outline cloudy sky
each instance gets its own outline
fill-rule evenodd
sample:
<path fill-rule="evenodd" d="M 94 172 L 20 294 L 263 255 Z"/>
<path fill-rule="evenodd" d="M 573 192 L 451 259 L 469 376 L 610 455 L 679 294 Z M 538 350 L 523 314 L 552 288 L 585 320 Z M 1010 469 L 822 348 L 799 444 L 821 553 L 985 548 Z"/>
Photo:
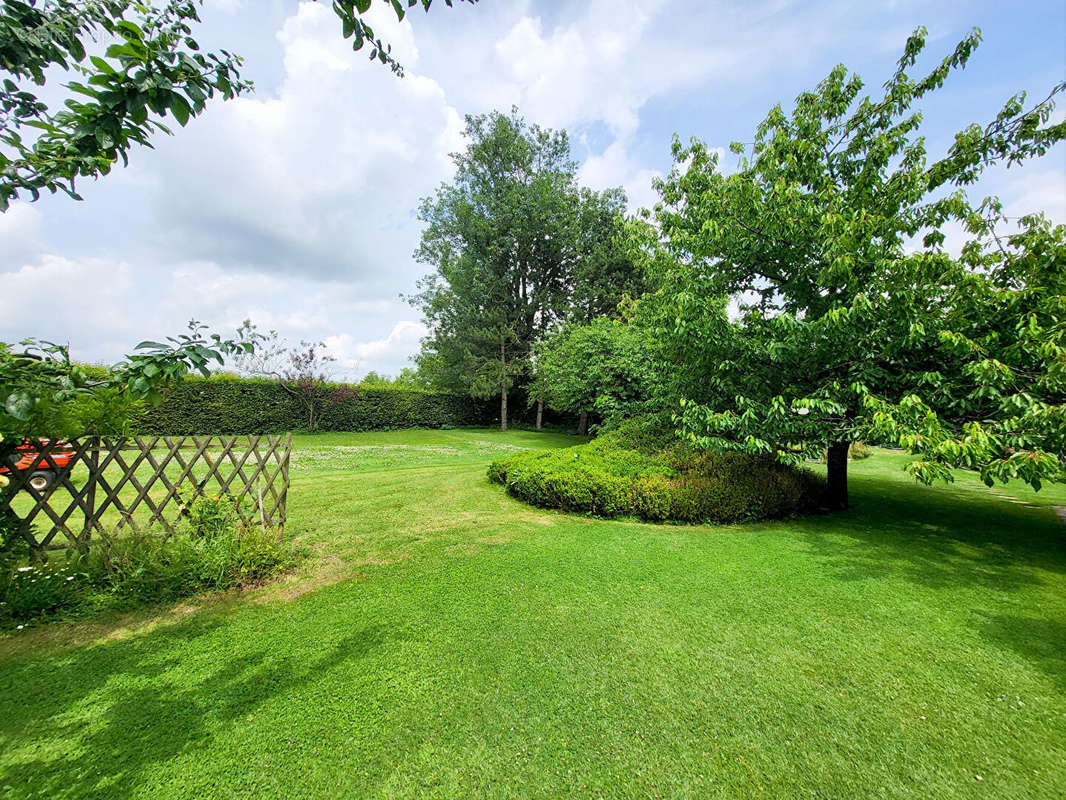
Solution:
<path fill-rule="evenodd" d="M 832 2 L 648 0 L 490 1 L 414 14 L 401 25 L 377 8 L 372 21 L 408 70 L 403 80 L 348 48 L 328 4 L 287 0 L 207 0 L 200 42 L 240 52 L 257 89 L 252 96 L 214 105 L 184 129 L 132 154 L 131 166 L 81 188 L 84 203 L 57 196 L 15 205 L 0 217 L 0 341 L 32 336 L 70 343 L 75 358 L 113 362 L 140 340 L 178 332 L 194 317 L 227 332 L 247 317 L 292 339 L 325 340 L 339 360 L 338 377 L 357 377 L 370 370 L 394 374 L 407 363 L 423 332 L 418 313 L 399 298 L 427 268 L 411 259 L 421 230 L 414 213 L 419 200 L 451 175 L 450 153 L 462 148 L 462 115 L 515 106 L 530 120 L 569 131 L 584 183 L 594 187 L 625 186 L 633 207 L 652 203 L 651 178 L 669 169 L 670 135 L 697 136 L 717 147 L 745 139 L 774 102 L 787 102 L 842 62 L 861 73 L 873 91 L 888 77 L 909 31 L 919 24 L 930 28 L 930 56 L 941 57 L 974 25 L 983 29 L 985 41 L 964 73 L 955 76 L 927 111 L 927 135 L 936 153 L 964 123 L 989 121 L 1009 95 L 1022 89 L 1041 97 L 1066 74 L 1066 7 L 1061 1 L 1016 3 L 877 0 Z M 1066 222 L 1066 146 L 1036 163 L 991 175 L 984 189 L 1001 195 L 1013 215 L 1039 210 Z"/>

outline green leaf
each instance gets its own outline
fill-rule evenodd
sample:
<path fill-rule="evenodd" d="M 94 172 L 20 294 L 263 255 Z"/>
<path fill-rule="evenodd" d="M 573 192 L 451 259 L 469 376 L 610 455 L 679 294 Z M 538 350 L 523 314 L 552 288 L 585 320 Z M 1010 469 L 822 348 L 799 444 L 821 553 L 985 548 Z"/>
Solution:
<path fill-rule="evenodd" d="M 4 407 L 8 414 L 19 420 L 25 420 L 29 419 L 36 404 L 36 398 L 27 391 L 18 391 L 10 394 L 6 399 Z"/>
<path fill-rule="evenodd" d="M 186 100 L 180 95 L 176 93 L 171 93 L 171 110 L 179 124 L 183 127 L 187 124 L 190 116 L 190 108 Z"/>
<path fill-rule="evenodd" d="M 124 56 L 131 57 L 136 57 L 136 52 L 129 45 L 116 43 L 108 46 L 104 54 L 109 58 L 113 58 L 118 59 Z"/>
<path fill-rule="evenodd" d="M 108 74 L 115 74 L 116 71 L 112 65 L 103 58 L 93 55 L 95 56 L 90 56 L 90 61 L 100 72 Z"/>
<path fill-rule="evenodd" d="M 67 88 L 76 93 L 96 99 L 99 96 L 97 91 L 81 84 L 72 82 L 67 84 Z"/>
<path fill-rule="evenodd" d="M 141 28 L 128 20 L 122 20 L 115 25 L 117 29 L 123 32 L 129 37 L 138 41 L 143 40 L 143 33 Z"/>

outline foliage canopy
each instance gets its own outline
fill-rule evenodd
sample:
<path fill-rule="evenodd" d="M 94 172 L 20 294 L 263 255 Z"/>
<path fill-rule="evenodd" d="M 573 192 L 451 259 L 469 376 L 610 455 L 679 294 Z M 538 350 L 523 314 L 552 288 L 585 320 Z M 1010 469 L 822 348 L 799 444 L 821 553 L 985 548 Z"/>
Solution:
<path fill-rule="evenodd" d="M 432 376 L 437 386 L 481 398 L 500 396 L 502 427 L 506 429 L 508 393 L 531 376 L 534 344 L 569 317 L 588 319 L 605 309 L 616 307 L 626 291 L 643 285 L 641 274 L 624 248 L 620 218 L 626 202 L 621 189 L 598 193 L 579 187 L 566 133 L 526 123 L 514 108 L 508 116 L 498 112 L 466 118 L 467 150 L 453 155 L 457 167 L 454 180 L 423 201 L 419 218 L 427 224 L 415 257 L 435 270 L 419 282 L 420 293 L 410 300 L 421 309 L 430 331 L 418 360 L 420 371 Z"/>
<path fill-rule="evenodd" d="M 659 395 L 662 367 L 661 355 L 649 329 L 629 319 L 620 319 L 615 316 L 600 316 L 585 324 L 570 322 L 544 340 L 536 350 L 536 382 L 532 391 L 554 409 L 576 413 L 591 412 L 608 424 L 652 410 L 648 406 Z"/>
<path fill-rule="evenodd" d="M 790 115 L 777 105 L 758 127 L 751 145 L 733 143 L 741 162 L 731 174 L 720 170 L 717 155 L 700 142 L 674 143 L 675 168 L 657 185 L 663 199 L 654 212 L 657 228 L 635 226 L 634 240 L 660 279 L 661 291 L 648 302 L 657 307 L 664 346 L 678 372 L 682 405 L 680 425 L 689 440 L 703 447 L 770 453 L 794 462 L 829 448 L 832 504 L 847 506 L 846 457 L 848 443 L 867 436 L 893 442 L 915 454 L 909 468 L 922 481 L 949 479 L 952 466 L 978 469 L 986 482 L 1019 478 L 1034 486 L 1062 475 L 1066 235 L 1038 215 L 1024 218 L 1013 233 L 997 199 L 971 200 L 965 191 L 993 164 L 1015 165 L 1045 153 L 1066 135 L 1066 123 L 1050 123 L 1058 84 L 1045 99 L 1027 109 L 1024 92 L 1009 99 L 990 124 L 966 126 L 941 158 L 929 157 L 917 105 L 966 64 L 981 39 L 976 30 L 925 75 L 912 77 L 927 34 L 916 30 L 879 98 L 862 97 L 863 81 L 840 65 L 813 91 L 800 94 Z M 954 223 L 969 237 L 957 257 L 945 249 L 947 230 Z"/>
<path fill-rule="evenodd" d="M 171 132 L 163 120 L 169 116 L 182 126 L 205 109 L 207 101 L 216 95 L 228 100 L 253 88 L 240 74 L 243 59 L 227 50 L 202 53 L 193 32 L 203 0 L 170 0 L 157 4 L 128 0 L 3 0 L 0 4 L 0 212 L 6 210 L 12 200 L 25 195 L 36 201 L 42 191 L 62 191 L 77 200 L 76 180 L 108 174 L 116 161 L 126 163 L 133 144 L 149 146 L 152 134 Z M 380 39 L 362 16 L 371 8 L 371 0 L 337 0 L 331 4 L 355 50 L 368 46 L 371 56 L 402 76 L 402 66 L 391 56 L 391 47 Z M 62 70 L 80 78 L 64 84 L 69 93 L 62 109 L 51 112 L 38 91 L 52 72 Z M 399 20 L 404 18 L 407 9 L 420 4 L 427 12 L 434 0 L 387 0 Z M 110 42 L 102 52 L 93 52 L 97 43 Z M 455 0 L 442 0 L 450 7 Z"/>
<path fill-rule="evenodd" d="M 218 334 L 207 334 L 203 326 L 193 320 L 188 334 L 168 338 L 167 342 L 144 341 L 123 361 L 111 368 L 88 367 L 70 360 L 68 346 L 26 339 L 19 346 L 0 342 L 0 444 L 13 446 L 25 437 L 61 438 L 87 434 L 124 433 L 133 406 L 141 401 L 158 402 L 162 386 L 196 371 L 209 376 L 211 363 L 223 364 L 226 357 L 254 351 L 257 338 L 238 335 L 237 339 L 224 339 Z"/>

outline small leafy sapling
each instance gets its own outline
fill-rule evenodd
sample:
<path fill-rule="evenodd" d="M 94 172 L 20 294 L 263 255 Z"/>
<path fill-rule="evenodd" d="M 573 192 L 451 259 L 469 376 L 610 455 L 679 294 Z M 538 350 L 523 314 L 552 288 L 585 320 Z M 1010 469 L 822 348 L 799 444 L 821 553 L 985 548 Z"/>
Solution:
<path fill-rule="evenodd" d="M 246 320 L 239 329 L 244 337 L 256 336 L 261 346 L 248 353 L 238 353 L 232 360 L 234 368 L 242 375 L 272 379 L 302 407 L 309 431 L 316 430 L 325 410 L 349 398 L 354 391 L 350 386 L 330 383 L 338 359 L 329 353 L 324 342 L 302 340 L 296 345 L 291 344 L 274 330 L 260 335 L 251 320 Z"/>

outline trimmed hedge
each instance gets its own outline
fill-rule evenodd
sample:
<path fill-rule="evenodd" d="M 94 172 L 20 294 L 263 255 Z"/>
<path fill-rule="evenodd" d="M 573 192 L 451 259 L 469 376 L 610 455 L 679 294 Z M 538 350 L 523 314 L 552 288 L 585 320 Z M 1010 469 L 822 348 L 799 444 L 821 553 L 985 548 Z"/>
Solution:
<path fill-rule="evenodd" d="M 205 434 L 212 433 L 239 434 L 273 433 L 309 429 L 304 406 L 274 380 L 214 376 L 209 378 L 189 377 L 165 390 L 161 404 L 143 409 L 131 425 L 137 433 L 165 435 Z M 390 388 L 363 388 L 356 385 L 324 384 L 315 388 L 323 405 L 316 429 L 326 431 L 362 431 L 413 428 L 435 428 L 491 425 L 497 418 L 493 403 L 455 395 Z"/>
<path fill-rule="evenodd" d="M 490 480 L 505 485 L 510 494 L 534 505 L 605 517 L 633 516 L 650 521 L 664 521 L 729 523 L 784 517 L 816 509 L 824 488 L 821 481 L 808 470 L 786 466 L 769 457 L 735 453 L 700 452 L 676 440 L 667 428 L 653 421 L 640 418 L 585 445 L 559 450 L 524 452 L 491 463 L 488 473 Z"/>

